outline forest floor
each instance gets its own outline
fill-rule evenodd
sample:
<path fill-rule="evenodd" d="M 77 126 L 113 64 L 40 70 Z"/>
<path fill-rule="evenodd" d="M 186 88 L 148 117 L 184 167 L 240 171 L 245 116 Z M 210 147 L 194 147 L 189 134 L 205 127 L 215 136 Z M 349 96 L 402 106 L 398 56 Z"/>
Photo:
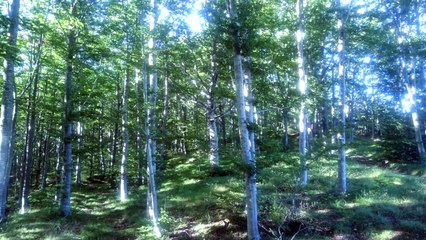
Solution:
<path fill-rule="evenodd" d="M 309 162 L 310 177 L 308 186 L 302 189 L 296 181 L 298 174 L 298 152 L 281 152 L 265 149 L 257 155 L 258 169 L 258 196 L 260 229 L 263 239 L 426 239 L 426 180 L 424 172 L 414 165 L 387 165 L 374 154 L 378 149 L 374 142 L 363 141 L 348 147 L 348 193 L 343 196 L 337 193 L 336 157 L 327 150 L 320 154 L 311 155 Z M 221 168 L 215 172 L 210 170 L 205 154 L 198 152 L 187 155 L 177 155 L 168 159 L 166 168 L 159 175 L 158 194 L 161 211 L 160 225 L 164 234 L 164 239 L 245 239 L 244 194 L 243 167 L 239 162 L 239 153 L 230 150 L 221 155 Z M 130 199 L 124 203 L 117 201 L 116 189 L 111 189 L 108 183 L 100 178 L 87 181 L 79 186 L 73 186 L 73 210 L 72 217 L 65 219 L 58 216 L 58 206 L 54 202 L 53 186 L 44 190 L 34 191 L 30 197 L 31 210 L 26 214 L 11 213 L 7 222 L 0 226 L 0 239 L 154 239 L 145 210 L 146 187 L 131 188 Z"/>

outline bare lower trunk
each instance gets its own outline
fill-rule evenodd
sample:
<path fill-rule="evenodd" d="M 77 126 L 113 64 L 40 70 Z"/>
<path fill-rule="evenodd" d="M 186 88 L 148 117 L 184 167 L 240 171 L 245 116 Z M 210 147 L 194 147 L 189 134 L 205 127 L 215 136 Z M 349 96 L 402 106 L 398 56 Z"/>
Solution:
<path fill-rule="evenodd" d="M 219 153 L 218 148 L 219 150 L 218 135 L 216 121 L 216 116 L 213 111 L 209 109 L 207 115 L 207 124 L 209 143 L 209 160 L 211 168 L 215 168 L 219 167 Z"/>
<path fill-rule="evenodd" d="M 283 126 L 283 135 L 282 140 L 283 150 L 287 150 L 289 144 L 288 127 L 288 110 L 284 109 L 283 111 L 282 109 Z"/>
<path fill-rule="evenodd" d="M 63 169 L 63 164 L 61 160 L 61 151 L 62 149 L 60 140 L 58 139 L 57 143 L 56 144 L 56 152 L 57 156 L 56 163 L 55 171 L 56 177 L 55 182 L 56 188 L 55 197 L 55 201 L 58 202 L 60 201 L 61 193 L 62 173 L 63 175 L 62 167 Z"/>
<path fill-rule="evenodd" d="M 308 182 L 308 171 L 307 164 L 306 155 L 308 148 L 308 143 L 307 110 L 305 104 L 306 93 L 307 85 L 307 77 L 305 72 L 304 55 L 304 39 L 303 16 L 303 0 L 298 0 L 296 9 L 297 15 L 297 21 L 298 29 L 296 34 L 298 55 L 298 74 L 299 78 L 298 83 L 302 98 L 302 102 L 299 117 L 299 149 L 300 163 L 301 173 L 300 182 L 302 186 L 306 186 Z"/>
<path fill-rule="evenodd" d="M 71 186 L 73 165 L 72 158 L 72 147 L 73 125 L 73 80 L 73 65 L 76 43 L 76 33 L 72 29 L 68 35 L 68 44 L 66 64 L 65 91 L 65 96 L 64 100 L 65 102 L 64 141 L 64 165 L 63 186 L 61 202 L 60 207 L 61 215 L 66 217 L 71 215 Z M 75 16 L 75 0 L 70 2 L 70 11 L 71 15 Z"/>
<path fill-rule="evenodd" d="M 127 69 L 124 84 L 124 89 L 123 87 L 124 92 L 122 100 L 123 104 L 122 113 L 122 130 L 123 138 L 122 155 L 120 169 L 120 201 L 124 201 L 127 199 L 128 195 L 127 165 L 129 153 L 129 144 L 128 121 L 128 108 L 129 86 L 129 81 L 130 83 L 129 74 L 129 69 Z"/>
<path fill-rule="evenodd" d="M 211 168 L 219 168 L 219 140 L 216 121 L 215 106 L 214 91 L 216 87 L 218 78 L 215 68 L 215 63 L 213 59 L 213 69 L 211 79 L 209 92 L 207 98 L 207 103 L 206 107 L 207 115 L 207 124 L 209 144 L 209 160 Z"/>
<path fill-rule="evenodd" d="M 77 157 L 75 173 L 75 183 L 78 185 L 80 185 L 82 180 L 81 181 L 82 165 L 82 158 L 81 153 L 82 139 L 83 127 L 80 121 L 77 124 Z M 81 109 L 78 110 L 81 111 Z"/>
<path fill-rule="evenodd" d="M 46 188 L 47 184 L 47 177 L 49 170 L 50 166 L 49 157 L 49 152 L 50 138 L 49 134 L 46 133 L 46 136 L 44 141 L 43 154 L 43 163 L 42 167 L 41 184 L 41 189 L 42 189 Z"/>
<path fill-rule="evenodd" d="M 339 59 L 338 72 L 338 77 L 340 84 L 341 99 L 340 114 L 340 134 L 339 138 L 340 142 L 339 156 L 338 167 L 338 173 L 339 191 L 341 194 L 345 194 L 347 190 L 346 175 L 346 115 L 345 111 L 346 101 L 346 83 L 344 71 L 345 71 L 345 64 L 344 41 L 343 11 L 339 10 L 337 13 L 338 17 L 338 29 L 339 33 L 338 42 L 338 55 Z M 341 8 L 340 1 L 341 0 L 337 0 L 337 6 Z"/>
<path fill-rule="evenodd" d="M 156 56 L 155 52 L 156 48 L 156 39 L 150 38 L 149 40 L 150 44 L 149 61 L 148 61 L 150 73 L 148 78 L 144 78 L 144 98 L 145 102 L 150 104 L 145 104 L 146 120 L 145 124 L 147 160 L 148 170 L 147 168 L 149 182 L 148 183 L 148 192 L 147 199 L 149 216 L 152 222 L 154 234 L 159 238 L 161 235 L 159 224 L 159 212 L 157 198 L 156 177 L 156 115 L 157 85 L 158 79 L 156 65 Z M 156 27 L 158 16 L 158 8 L 157 1 L 152 0 L 151 3 L 152 16 L 154 20 L 150 26 L 150 32 L 153 33 Z M 144 60 L 144 70 L 146 71 L 147 67 L 146 60 Z"/>
<path fill-rule="evenodd" d="M 257 217 L 258 212 L 257 207 L 256 173 L 256 166 L 255 159 L 253 159 L 254 153 L 252 153 L 253 149 L 251 145 L 250 137 L 248 127 L 251 124 L 247 118 L 245 108 L 246 103 L 244 95 L 244 84 L 242 64 L 242 57 L 237 49 L 234 49 L 234 67 L 235 77 L 236 93 L 237 97 L 236 101 L 236 105 L 238 116 L 238 124 L 240 131 L 240 139 L 242 158 L 247 167 L 246 166 L 245 178 L 246 200 L 247 222 L 248 239 L 260 239 L 258 228 L 258 222 Z"/>

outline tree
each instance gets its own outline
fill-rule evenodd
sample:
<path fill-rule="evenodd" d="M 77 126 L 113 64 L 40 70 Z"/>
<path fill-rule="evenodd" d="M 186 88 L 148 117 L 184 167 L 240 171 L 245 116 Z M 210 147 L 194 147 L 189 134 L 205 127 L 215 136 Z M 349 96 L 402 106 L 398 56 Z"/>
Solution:
<path fill-rule="evenodd" d="M 73 170 L 72 163 L 72 148 L 73 126 L 73 92 L 74 94 L 73 85 L 73 70 L 75 53 L 77 37 L 74 29 L 71 29 L 67 36 L 67 49 L 66 64 L 65 87 L 64 105 L 65 109 L 64 118 L 64 160 L 63 167 L 64 171 L 63 178 L 63 187 L 61 200 L 60 207 L 62 215 L 66 217 L 71 215 L 71 193 L 72 171 Z M 69 13 L 71 17 L 75 17 L 76 13 L 77 1 L 75 0 L 71 0 L 69 7 Z"/>
<path fill-rule="evenodd" d="M 254 157 L 254 153 L 255 149 L 250 145 L 249 127 L 253 127 L 253 123 L 247 117 L 246 110 L 246 100 L 244 94 L 244 80 L 242 48 L 241 36 L 244 34 L 243 29 L 239 25 L 239 17 L 237 12 L 235 0 L 227 0 L 228 13 L 232 22 L 232 26 L 230 30 L 233 43 L 233 63 L 236 91 L 236 98 L 235 103 L 238 116 L 238 126 L 240 130 L 240 139 L 242 159 L 246 167 L 245 170 L 246 207 L 247 223 L 247 229 L 248 239 L 260 239 L 258 227 L 258 218 L 256 177 L 256 163 Z M 244 1 L 239 4 L 248 4 L 248 1 Z M 250 104 L 248 107 L 251 108 Z"/>
<path fill-rule="evenodd" d="M 297 18 L 297 27 L 298 29 L 296 35 L 298 56 L 298 60 L 299 90 L 302 96 L 302 102 L 300 111 L 299 116 L 299 151 L 301 170 L 301 176 L 300 181 L 302 186 L 307 186 L 308 176 L 307 162 L 306 158 L 308 137 L 307 116 L 308 116 L 307 111 L 305 104 L 306 93 L 307 85 L 307 77 L 305 69 L 304 50 L 304 37 L 305 33 L 303 27 L 303 0 L 298 0 L 296 8 Z"/>
<path fill-rule="evenodd" d="M 6 49 L 4 75 L 5 82 L 3 88 L 0 122 L 0 178 L 0 222 L 4 221 L 6 217 L 6 212 L 7 194 L 9 182 L 9 177 L 12 158 L 10 160 L 11 153 L 14 149 L 11 148 L 12 142 L 12 136 L 14 135 L 13 120 L 14 122 L 13 115 L 15 109 L 16 109 L 14 97 L 15 89 L 15 63 L 17 56 L 17 39 L 19 23 L 19 18 L 20 0 L 13 0 L 9 14 L 10 20 L 8 35 L 8 45 Z"/>
<path fill-rule="evenodd" d="M 156 39 L 154 38 L 158 16 L 158 4 L 156 0 L 151 1 L 150 29 L 151 38 L 148 41 L 148 45 L 150 49 L 148 60 L 148 70 L 146 67 L 146 61 L 144 64 L 144 96 L 146 120 L 145 124 L 146 144 L 146 155 L 148 167 L 147 169 L 148 175 L 148 192 L 147 196 L 148 212 L 153 224 L 154 232 L 157 236 L 162 236 L 159 227 L 159 212 L 157 198 L 156 177 L 156 113 L 155 113 L 157 98 L 157 87 L 158 75 L 156 67 Z M 145 72 L 149 71 L 149 79 Z"/>
<path fill-rule="evenodd" d="M 338 171 L 338 175 L 339 189 L 340 193 L 344 194 L 347 190 L 346 177 L 346 114 L 345 110 L 346 106 L 346 93 L 345 64 L 345 54 L 344 47 L 345 43 L 344 26 L 348 18 L 345 19 L 344 10 L 340 2 L 340 0 L 336 0 L 336 5 L 338 9 L 337 12 L 338 42 L 337 50 L 338 54 L 338 80 L 340 84 L 340 129 L 339 140 L 340 146 L 339 150 Z"/>

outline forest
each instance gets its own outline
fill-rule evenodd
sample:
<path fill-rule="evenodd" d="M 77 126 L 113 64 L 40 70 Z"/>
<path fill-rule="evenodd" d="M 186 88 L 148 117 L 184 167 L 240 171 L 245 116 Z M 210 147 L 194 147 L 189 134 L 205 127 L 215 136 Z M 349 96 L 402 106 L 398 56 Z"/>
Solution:
<path fill-rule="evenodd" d="M 426 2 L 421 0 L 94 0 L 1 0 L 0 5 L 1 108 L 0 117 L 0 239 L 316 239 L 352 240 L 365 239 L 426 239 L 426 155 L 424 143 L 426 131 Z"/>

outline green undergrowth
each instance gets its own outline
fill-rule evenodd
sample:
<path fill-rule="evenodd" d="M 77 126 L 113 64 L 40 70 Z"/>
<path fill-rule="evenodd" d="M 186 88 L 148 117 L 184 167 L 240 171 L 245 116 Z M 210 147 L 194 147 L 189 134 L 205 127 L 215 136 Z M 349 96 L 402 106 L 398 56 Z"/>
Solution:
<path fill-rule="evenodd" d="M 426 178 L 414 174 L 410 175 L 373 162 L 378 156 L 374 143 L 365 141 L 348 146 L 348 192 L 344 195 L 337 193 L 337 155 L 329 151 L 311 152 L 308 157 L 309 169 L 309 185 L 303 188 L 298 182 L 299 170 L 299 157 L 297 152 L 268 151 L 257 153 L 257 172 L 259 217 L 259 223 L 262 239 L 347 239 L 426 239 Z M 244 214 L 245 203 L 244 190 L 244 166 L 241 162 L 240 153 L 229 149 L 225 152 L 221 152 L 221 163 L 219 168 L 211 169 L 208 163 L 206 153 L 194 152 L 188 155 L 173 155 L 168 160 L 165 168 L 158 180 L 158 201 L 161 212 L 160 224 L 163 234 L 162 239 L 246 239 L 246 220 Z M 0 239 L 154 239 L 150 224 L 146 217 L 146 187 L 132 187 L 129 201 L 122 203 L 118 202 L 115 189 L 110 189 L 108 183 L 87 183 L 73 189 L 73 216 L 68 219 L 58 217 L 58 207 L 53 201 L 53 190 L 37 191 L 31 194 L 31 211 L 24 215 L 13 213 L 5 224 L 1 225 Z"/>

